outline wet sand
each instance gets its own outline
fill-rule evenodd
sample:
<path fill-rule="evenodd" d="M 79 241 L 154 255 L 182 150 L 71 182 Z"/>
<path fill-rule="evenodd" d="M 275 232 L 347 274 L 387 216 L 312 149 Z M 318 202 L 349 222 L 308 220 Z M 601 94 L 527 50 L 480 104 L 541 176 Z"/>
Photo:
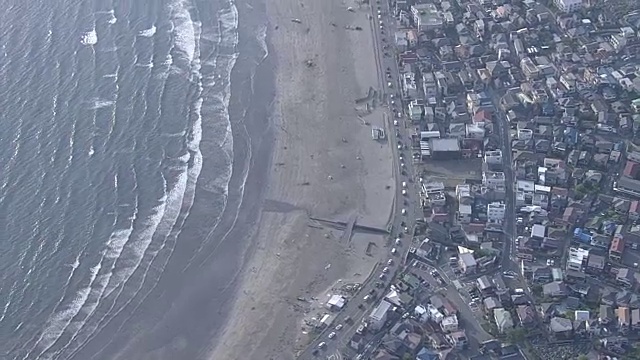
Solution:
<path fill-rule="evenodd" d="M 247 263 L 240 275 L 235 299 L 228 314 L 228 323 L 216 341 L 210 359 L 291 359 L 304 344 L 305 338 L 301 336 L 301 320 L 305 314 L 295 302 L 297 296 L 318 296 L 339 279 L 362 281 L 380 256 L 365 256 L 363 249 L 366 242 L 377 241 L 382 245 L 385 240 L 359 234 L 350 242 L 340 241 L 341 232 L 309 226 L 309 215 L 346 221 L 356 213 L 360 223 L 384 227 L 390 217 L 394 191 L 390 144 L 371 140 L 371 125 L 384 126 L 384 120 L 380 108 L 368 115 L 358 116 L 355 100 L 364 97 L 370 88 L 379 88 L 367 7 L 359 8 L 355 1 L 277 0 L 267 2 L 271 59 L 275 64 L 275 97 L 271 127 L 275 140 L 267 174 L 261 185 L 266 187 L 256 223 L 256 228 L 245 257 Z M 361 26 L 363 31 L 347 30 L 345 26 Z M 291 22 L 299 18 L 301 23 Z"/>

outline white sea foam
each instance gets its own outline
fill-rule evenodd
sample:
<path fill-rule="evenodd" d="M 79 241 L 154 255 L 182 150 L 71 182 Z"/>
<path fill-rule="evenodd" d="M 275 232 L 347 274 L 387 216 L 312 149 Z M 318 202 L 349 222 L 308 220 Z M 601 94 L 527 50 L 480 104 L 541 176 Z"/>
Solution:
<path fill-rule="evenodd" d="M 98 109 L 115 105 L 115 101 L 109 100 L 95 99 L 91 107 L 91 109 Z"/>
<path fill-rule="evenodd" d="M 269 55 L 268 48 L 266 41 L 267 31 L 267 27 L 266 25 L 262 25 L 258 30 L 256 36 L 256 38 L 262 49 L 264 54 L 263 56 L 263 60 Z"/>
<path fill-rule="evenodd" d="M 195 55 L 196 41 L 196 37 L 195 28 L 189 10 L 189 5 L 186 0 L 180 0 L 171 4 L 170 8 L 172 15 L 171 21 L 173 25 L 174 42 L 176 47 L 186 58 L 189 62 L 193 61 Z"/>
<path fill-rule="evenodd" d="M 113 274 L 114 267 L 117 259 L 120 255 L 124 246 L 128 240 L 133 228 L 131 227 L 127 229 L 120 229 L 113 232 L 108 241 L 105 248 L 102 252 L 102 256 L 99 263 L 102 267 L 106 260 L 112 264 L 106 266 L 110 269 L 96 277 L 95 285 L 91 290 L 80 315 L 64 330 L 72 334 L 71 338 L 51 357 L 57 357 L 63 351 L 77 338 L 87 321 L 95 312 L 99 305 L 108 284 Z"/>
<path fill-rule="evenodd" d="M 30 358 L 34 350 L 38 353 L 34 358 L 38 358 L 50 348 L 60 337 L 73 318 L 77 315 L 84 305 L 90 293 L 92 285 L 95 280 L 100 269 L 101 264 L 97 264 L 90 268 L 89 280 L 86 286 L 77 291 L 72 301 L 68 303 L 61 309 L 56 311 L 48 320 L 33 349 L 27 354 L 26 358 Z"/>
<path fill-rule="evenodd" d="M 148 62 L 150 63 L 144 64 L 139 63 L 135 64 L 135 66 L 140 67 L 148 68 L 150 69 L 154 67 L 154 66 L 153 62 Z"/>
<path fill-rule="evenodd" d="M 145 37 L 152 37 L 154 34 L 155 36 L 156 30 L 157 30 L 155 25 L 153 25 L 148 29 L 147 29 L 139 31 L 138 36 Z"/>
<path fill-rule="evenodd" d="M 112 16 L 108 21 L 108 23 L 112 25 L 115 24 L 116 24 L 117 20 L 118 19 L 114 16 Z"/>
<path fill-rule="evenodd" d="M 82 34 L 81 40 L 82 44 L 87 45 L 93 45 L 97 44 L 98 40 L 98 37 L 96 32 L 95 29 Z"/>

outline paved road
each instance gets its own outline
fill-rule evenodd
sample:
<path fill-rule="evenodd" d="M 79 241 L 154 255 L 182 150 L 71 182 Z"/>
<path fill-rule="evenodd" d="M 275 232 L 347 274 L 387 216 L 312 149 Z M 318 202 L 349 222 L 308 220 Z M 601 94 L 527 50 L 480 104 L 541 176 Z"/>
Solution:
<path fill-rule="evenodd" d="M 370 22 L 376 56 L 377 75 L 380 89 L 388 106 L 385 118 L 389 143 L 393 150 L 396 185 L 394 203 L 394 212 L 390 224 L 392 228 L 392 239 L 402 237 L 400 245 L 390 245 L 397 248 L 396 256 L 388 255 L 395 260 L 388 273 L 381 279 L 382 269 L 387 266 L 386 261 L 380 264 L 367 281 L 362 284 L 362 288 L 336 317 L 331 327 L 322 332 L 299 357 L 299 359 L 341 359 L 342 352 L 355 354 L 347 345 L 358 327 L 385 293 L 409 248 L 412 241 L 402 234 L 404 226 L 412 231 L 416 217 L 423 217 L 419 212 L 418 185 L 413 181 L 414 173 L 410 148 L 410 127 L 401 126 L 404 119 L 399 119 L 399 126 L 394 125 L 394 115 L 398 110 L 394 110 L 391 101 L 401 104 L 399 99 L 398 67 L 394 56 L 385 56 L 383 52 L 393 52 L 382 48 L 387 44 L 391 44 L 395 31 L 392 27 L 395 21 L 386 2 L 381 1 L 370 6 Z M 369 341 L 366 353 L 373 351 L 383 335 L 379 334 Z M 378 296 L 377 300 L 368 302 L 363 299 L 371 290 L 375 290 Z M 374 283 L 384 281 L 385 289 L 377 289 Z M 406 184 L 407 195 L 402 195 L 403 184 Z M 353 321 L 348 324 L 344 321 L 348 315 Z M 339 332 L 334 328 L 339 324 L 344 326 Z M 337 333 L 332 340 L 327 337 L 332 332 Z M 318 345 L 323 342 L 326 344 L 321 350 Z M 317 355 L 312 354 L 315 349 L 319 349 Z M 383 28 L 379 27 L 381 20 L 384 24 Z M 386 68 L 390 69 L 389 75 L 386 74 Z M 378 20 L 378 11 L 382 13 Z M 397 128 L 399 137 L 394 132 Z M 389 81 L 393 86 L 387 86 Z"/>
<path fill-rule="evenodd" d="M 503 171 L 505 175 L 505 180 L 506 194 L 505 203 L 506 207 L 504 223 L 504 244 L 501 263 L 503 271 L 510 270 L 518 272 L 518 264 L 514 261 L 516 252 L 515 239 L 515 220 L 516 215 L 515 202 L 515 178 L 513 168 L 510 129 L 510 125 L 504 112 L 500 106 L 500 99 L 503 93 L 489 88 L 488 92 L 492 99 L 496 110 L 496 122 L 499 134 L 500 142 L 500 148 L 502 152 L 503 160 Z"/>

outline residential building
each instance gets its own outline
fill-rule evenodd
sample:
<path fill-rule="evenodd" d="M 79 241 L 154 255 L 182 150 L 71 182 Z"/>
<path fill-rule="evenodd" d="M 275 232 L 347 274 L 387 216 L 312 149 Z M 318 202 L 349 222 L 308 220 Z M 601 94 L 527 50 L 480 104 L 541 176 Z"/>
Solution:
<path fill-rule="evenodd" d="M 566 271 L 573 271 L 582 272 L 584 264 L 589 255 L 589 250 L 580 248 L 575 248 L 573 247 L 569 249 L 569 256 L 567 260 L 566 267 Z"/>
<path fill-rule="evenodd" d="M 494 222 L 499 223 L 503 221 L 505 217 L 506 205 L 501 202 L 494 202 L 487 205 L 487 218 L 490 222 Z"/>
<path fill-rule="evenodd" d="M 620 284 L 627 287 L 631 287 L 636 285 L 636 282 L 635 273 L 631 270 L 627 268 L 620 268 L 616 276 L 616 281 Z"/>
<path fill-rule="evenodd" d="M 418 31 L 423 32 L 437 29 L 443 26 L 444 22 L 444 18 L 442 12 L 438 10 L 434 4 L 426 3 L 428 4 L 416 4 L 411 7 L 411 11 L 414 19 L 414 23 L 417 25 Z"/>
<path fill-rule="evenodd" d="M 440 323 L 441 329 L 445 332 L 454 332 L 458 330 L 458 320 L 456 315 L 452 315 L 445 317 Z"/>
<path fill-rule="evenodd" d="M 630 308 L 626 307 L 618 307 L 616 310 L 617 323 L 619 328 L 619 330 L 624 332 L 628 330 L 631 324 Z"/>
<path fill-rule="evenodd" d="M 368 321 L 369 325 L 372 329 L 377 330 L 381 329 L 384 325 L 387 319 L 387 315 L 392 306 L 392 304 L 383 299 L 372 311 L 368 317 Z"/>
<path fill-rule="evenodd" d="M 560 11 L 565 12 L 573 12 L 579 10 L 582 6 L 582 0 L 554 0 L 555 5 Z"/>
<path fill-rule="evenodd" d="M 600 324 L 605 325 L 609 324 L 614 318 L 614 313 L 612 307 L 609 305 L 600 305 L 598 320 L 599 320 Z"/>
<path fill-rule="evenodd" d="M 546 226 L 539 224 L 534 224 L 531 229 L 530 237 L 533 239 L 542 240 L 546 237 Z"/>
<path fill-rule="evenodd" d="M 486 151 L 484 155 L 484 159 L 485 163 L 491 167 L 492 166 L 501 167 L 503 162 L 502 151 L 500 150 L 492 150 L 490 151 Z"/>
<path fill-rule="evenodd" d="M 640 309 L 634 309 L 632 310 L 631 311 L 631 326 L 634 331 L 636 331 L 640 330 Z"/>
<path fill-rule="evenodd" d="M 624 241 L 622 235 L 623 234 L 616 234 L 611 242 L 611 244 L 609 250 L 609 256 L 611 260 L 618 261 L 618 262 L 621 260 L 622 254 L 624 250 Z"/>
<path fill-rule="evenodd" d="M 504 333 L 512 328 L 513 328 L 514 324 L 511 315 L 509 311 L 502 308 L 497 308 L 493 310 L 494 319 L 499 332 Z"/>
<path fill-rule="evenodd" d="M 590 254 L 588 258 L 587 264 L 585 270 L 590 273 L 594 274 L 598 274 L 602 272 L 604 269 L 606 261 L 605 262 L 605 257 L 601 255 L 591 254 Z"/>
<path fill-rule="evenodd" d="M 423 105 L 419 104 L 417 100 L 412 100 L 408 105 L 408 112 L 410 120 L 415 123 L 420 122 L 422 118 L 423 114 Z"/>
<path fill-rule="evenodd" d="M 567 295 L 568 293 L 568 289 L 566 285 L 562 282 L 559 282 L 556 281 L 543 285 L 543 293 L 545 296 L 556 297 L 563 297 Z"/>
<path fill-rule="evenodd" d="M 573 325 L 571 320 L 567 318 L 558 317 L 554 317 L 550 319 L 549 327 L 549 331 L 557 338 L 567 338 L 571 336 L 573 329 Z"/>
<path fill-rule="evenodd" d="M 516 309 L 517 314 L 521 324 L 524 327 L 534 322 L 535 318 L 535 313 L 532 307 L 528 305 L 519 305 Z"/>
<path fill-rule="evenodd" d="M 490 189 L 497 189 L 505 187 L 505 175 L 503 172 L 483 171 L 483 185 Z"/>
<path fill-rule="evenodd" d="M 470 273 L 475 272 L 477 267 L 477 263 L 472 253 L 463 253 L 459 255 L 459 265 L 463 272 L 466 273 Z"/>

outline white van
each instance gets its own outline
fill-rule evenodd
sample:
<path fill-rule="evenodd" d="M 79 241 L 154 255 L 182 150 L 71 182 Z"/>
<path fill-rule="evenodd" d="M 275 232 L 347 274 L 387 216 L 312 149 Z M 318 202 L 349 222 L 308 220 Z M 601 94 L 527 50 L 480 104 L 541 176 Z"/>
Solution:
<path fill-rule="evenodd" d="M 407 183 L 406 182 L 402 182 L 402 187 L 405 188 L 407 187 Z"/>

